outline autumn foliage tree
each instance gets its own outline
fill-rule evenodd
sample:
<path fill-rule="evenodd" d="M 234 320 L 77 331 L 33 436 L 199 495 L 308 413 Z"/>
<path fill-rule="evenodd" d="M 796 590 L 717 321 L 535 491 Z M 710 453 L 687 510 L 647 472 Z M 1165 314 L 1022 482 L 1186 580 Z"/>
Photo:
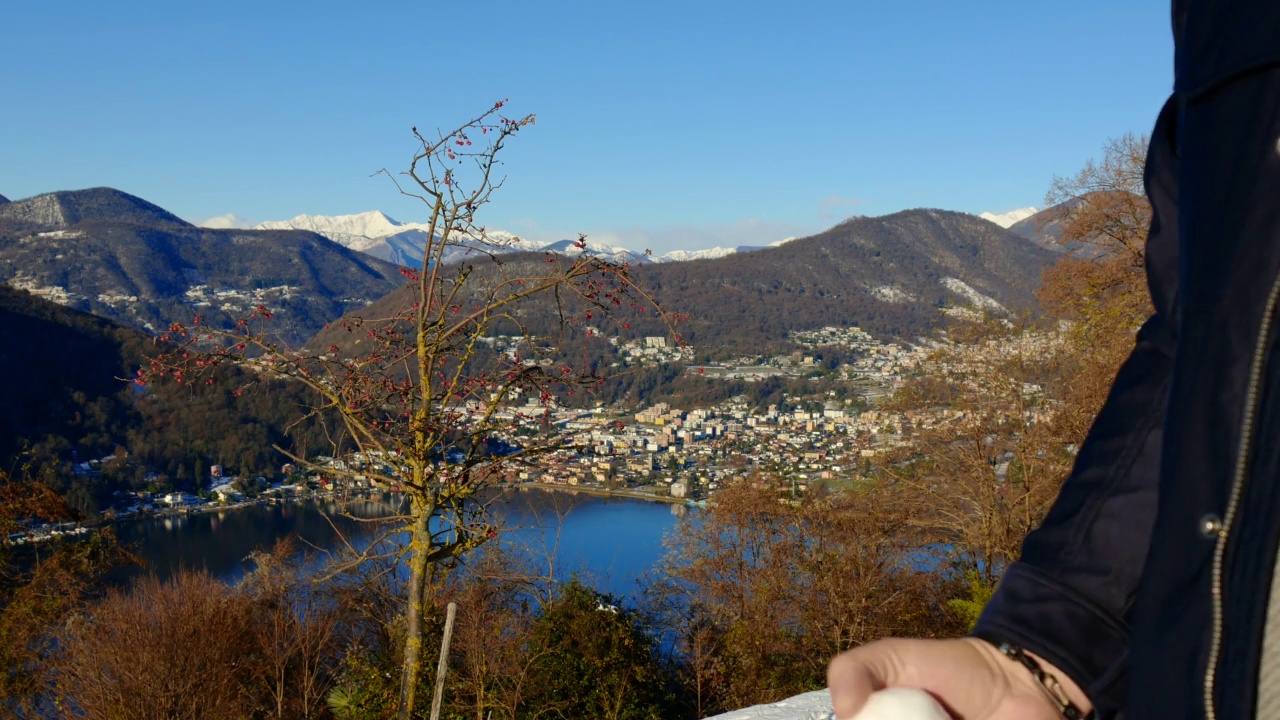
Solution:
<path fill-rule="evenodd" d="M 670 551 L 660 570 L 666 579 L 653 588 L 653 599 L 675 655 L 683 695 L 698 717 L 765 702 L 823 687 L 828 659 L 847 649 L 888 635 L 953 633 L 956 627 L 940 600 L 944 593 L 938 576 L 908 560 L 919 541 L 903 515 L 873 488 L 837 494 L 815 491 L 793 499 L 788 487 L 760 477 L 733 482 L 720 489 L 713 504 L 696 521 L 680 523 L 668 541 Z"/>
<path fill-rule="evenodd" d="M 168 583 L 152 577 L 141 580 L 131 591 L 114 590 L 64 629 L 60 641 L 64 646 L 55 666 L 52 686 L 62 705 L 71 716 L 97 720 L 128 718 L 143 720 L 182 717 L 232 718 L 250 716 L 254 708 L 247 687 L 252 663 L 251 608 L 248 602 L 205 573 L 181 573 Z"/>
<path fill-rule="evenodd" d="M 496 535 L 496 527 L 486 513 L 483 491 L 517 468 L 572 445 L 565 433 L 521 434 L 521 428 L 548 421 L 558 395 L 588 392 L 605 382 L 608 365 L 598 362 L 605 332 L 643 314 L 663 316 L 631 277 L 631 267 L 593 257 L 582 238 L 570 254 L 547 253 L 534 264 L 525 257 L 508 261 L 495 251 L 519 239 L 489 234 L 477 215 L 502 185 L 500 155 L 511 139 L 535 124 L 534 116 L 505 117 L 503 101 L 451 130 L 428 133 L 413 130 L 417 148 L 405 173 L 387 173 L 400 192 L 421 202 L 429 229 L 421 265 L 402 271 L 410 283 L 398 310 L 379 317 L 353 317 L 339 321 L 348 341 L 300 351 L 282 347 L 266 330 L 272 311 L 261 305 L 228 333 L 195 322 L 173 326 L 162 339 L 167 347 L 138 381 L 211 382 L 210 370 L 228 362 L 248 367 L 265 376 L 286 377 L 309 388 L 315 400 L 307 415 L 327 422 L 341 461 L 318 469 L 330 476 L 404 490 L 408 497 L 407 511 L 393 510 L 381 537 L 331 568 L 334 573 L 384 555 L 403 558 L 409 572 L 405 590 L 399 718 L 413 715 L 422 667 L 426 588 L 433 574 Z M 501 353 L 490 347 L 499 335 L 507 340 Z M 292 456 L 294 462 L 316 468 L 311 458 Z M 530 327 L 555 328 L 535 334 Z M 449 263 L 461 251 L 465 260 Z"/>
<path fill-rule="evenodd" d="M 24 476 L 12 477 L 0 472 L 0 708 L 12 717 L 22 717 L 48 711 L 52 699 L 47 690 L 50 679 L 50 660 L 57 653 L 64 624 L 83 610 L 100 589 L 101 580 L 106 573 L 131 559 L 117 544 L 110 529 L 95 531 L 80 541 L 52 540 L 19 549 L 5 540 L 12 534 L 24 534 L 34 525 L 81 519 L 50 487 Z"/>
<path fill-rule="evenodd" d="M 1039 295 L 1046 313 L 1032 322 L 990 317 L 957 325 L 934 352 L 920 374 L 897 393 L 888 409 L 929 418 L 921 432 L 877 462 L 880 481 L 898 490 L 892 497 L 909 509 L 911 520 L 931 541 L 949 550 L 950 559 L 967 574 L 967 589 L 958 602 L 970 620 L 1009 563 L 1018 558 L 1025 535 L 1040 524 L 1072 468 L 1075 453 L 1105 399 L 1118 368 L 1133 348 L 1136 331 L 1152 309 L 1145 281 L 1145 243 L 1152 212 L 1142 190 L 1147 138 L 1128 135 L 1107 143 L 1099 160 L 1088 162 L 1078 174 L 1055 179 L 1046 199 L 1053 207 L 1041 220 L 1060 229 L 1061 260 L 1045 269 Z"/>
<path fill-rule="evenodd" d="M 291 543 L 282 542 L 269 552 L 254 552 L 252 569 L 234 587 L 203 572 L 181 570 L 165 580 L 150 575 L 125 588 L 111 586 L 100 598 L 82 604 L 57 631 L 57 650 L 44 656 L 46 694 L 57 702 L 58 717 L 99 718 L 103 720 L 198 717 L 214 720 L 256 720 L 330 717 L 325 700 L 345 654 L 360 650 L 350 639 L 361 619 L 350 614 L 327 585 L 314 584 L 306 560 Z"/>
<path fill-rule="evenodd" d="M 1071 423 L 1071 432 L 1082 438 L 1105 399 L 1118 368 L 1131 351 L 1137 329 L 1153 310 L 1146 282 L 1145 248 L 1152 212 L 1142 187 L 1148 137 L 1129 134 L 1107 142 L 1100 161 L 1090 161 L 1077 175 L 1056 178 L 1046 198 L 1056 208 L 1049 220 L 1061 225 L 1063 242 L 1084 251 L 1069 254 L 1045 270 L 1038 298 L 1050 314 L 1071 323 L 1068 335 L 1073 350 L 1072 367 L 1063 370 L 1075 380 L 1066 389 L 1060 422 Z"/>
<path fill-rule="evenodd" d="M 1009 563 L 1018 557 L 1024 536 L 1039 524 L 1072 466 L 1072 454 L 1055 421 L 1066 377 L 1061 370 L 1071 352 L 1057 328 L 1015 327 L 1005 321 L 988 319 L 952 329 L 950 341 L 932 352 L 923 375 L 909 383 L 896 394 L 887 409 L 928 419 L 908 442 L 880 458 L 878 476 L 892 503 L 898 506 L 923 541 L 938 549 L 939 565 L 954 565 L 977 578 L 980 586 L 992 587 Z"/>

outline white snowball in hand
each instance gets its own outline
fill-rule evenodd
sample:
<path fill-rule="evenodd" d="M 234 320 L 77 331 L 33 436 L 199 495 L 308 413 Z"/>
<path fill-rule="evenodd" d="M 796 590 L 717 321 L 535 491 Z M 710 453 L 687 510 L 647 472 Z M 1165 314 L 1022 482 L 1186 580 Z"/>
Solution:
<path fill-rule="evenodd" d="M 883 689 L 872 694 L 862 709 L 852 720 L 951 720 L 950 716 L 936 700 L 928 693 L 920 689 L 899 687 Z"/>

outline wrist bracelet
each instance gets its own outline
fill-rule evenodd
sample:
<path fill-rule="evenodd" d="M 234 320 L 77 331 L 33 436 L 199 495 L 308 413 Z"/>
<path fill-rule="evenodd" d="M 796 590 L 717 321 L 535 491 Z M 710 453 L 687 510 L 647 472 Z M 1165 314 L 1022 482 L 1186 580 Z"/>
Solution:
<path fill-rule="evenodd" d="M 1062 716 L 1068 720 L 1087 720 L 1093 717 L 1093 713 L 1085 713 L 1073 703 L 1055 675 L 1047 673 L 1036 659 L 1030 656 L 1023 647 L 1004 641 L 997 641 L 978 636 L 983 640 L 994 646 L 1001 654 L 1019 663 L 1031 673 L 1046 696 L 1058 709 Z"/>

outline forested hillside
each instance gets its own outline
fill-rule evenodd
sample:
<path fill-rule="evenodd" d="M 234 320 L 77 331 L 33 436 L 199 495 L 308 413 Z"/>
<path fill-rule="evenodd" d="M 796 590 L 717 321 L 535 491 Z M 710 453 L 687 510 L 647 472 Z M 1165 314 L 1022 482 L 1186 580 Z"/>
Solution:
<path fill-rule="evenodd" d="M 0 468 L 15 475 L 35 475 L 66 496 L 77 509 L 88 513 L 105 504 L 114 490 L 149 487 L 195 489 L 197 476 L 206 480 L 209 464 L 219 463 L 249 475 L 276 473 L 284 460 L 273 444 L 317 453 L 328 448 L 311 424 L 294 425 L 304 399 L 297 390 L 276 381 L 267 391 L 232 395 L 226 389 L 252 380 L 241 371 L 224 370 L 222 387 L 153 383 L 141 386 L 129 381 L 155 350 L 151 337 L 105 319 L 60 306 L 0 284 L 0 377 L 6 378 L 0 389 Z M 93 460 L 89 467 L 74 466 Z"/>

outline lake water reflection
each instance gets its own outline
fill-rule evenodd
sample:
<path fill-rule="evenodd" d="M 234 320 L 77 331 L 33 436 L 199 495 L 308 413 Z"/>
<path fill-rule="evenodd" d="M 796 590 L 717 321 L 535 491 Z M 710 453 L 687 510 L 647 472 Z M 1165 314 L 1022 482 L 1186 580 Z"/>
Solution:
<path fill-rule="evenodd" d="M 687 511 L 686 507 L 635 499 L 534 491 L 510 491 L 495 497 L 491 506 L 507 528 L 501 539 L 527 548 L 534 556 L 553 555 L 558 576 L 578 571 L 602 589 L 621 596 L 635 591 L 637 579 L 652 568 L 664 552 L 663 537 Z M 255 550 L 268 550 L 279 540 L 290 537 L 319 548 L 336 549 L 341 543 L 338 531 L 356 543 L 367 542 L 375 528 L 341 517 L 325 518 L 325 513 L 337 514 L 338 503 L 327 500 L 306 500 L 294 503 L 260 505 L 217 512 L 141 520 L 116 525 L 117 534 L 147 565 L 121 574 L 121 580 L 150 571 L 165 578 L 181 567 L 202 569 L 231 582 L 240 579 L 248 566 L 247 556 Z M 364 517 L 377 517 L 394 498 L 390 495 L 348 503 L 353 514 Z"/>

